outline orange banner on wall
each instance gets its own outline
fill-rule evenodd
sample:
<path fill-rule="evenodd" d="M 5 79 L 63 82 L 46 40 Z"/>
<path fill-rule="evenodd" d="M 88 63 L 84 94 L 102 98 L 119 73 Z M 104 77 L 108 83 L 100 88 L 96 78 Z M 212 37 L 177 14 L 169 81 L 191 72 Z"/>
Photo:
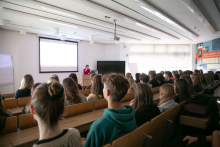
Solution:
<path fill-rule="evenodd" d="M 209 58 L 220 57 L 220 51 L 209 52 L 203 53 L 203 49 L 201 48 L 200 47 L 197 51 L 196 57 L 194 58 L 198 59 Z"/>

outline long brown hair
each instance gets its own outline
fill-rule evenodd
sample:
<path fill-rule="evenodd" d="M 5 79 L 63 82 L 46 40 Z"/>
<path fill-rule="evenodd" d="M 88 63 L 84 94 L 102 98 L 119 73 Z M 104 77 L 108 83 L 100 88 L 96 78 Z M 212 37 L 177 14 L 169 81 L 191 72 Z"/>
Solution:
<path fill-rule="evenodd" d="M 158 105 L 159 106 L 163 103 L 172 99 L 173 99 L 174 95 L 174 87 L 170 84 L 162 84 L 164 85 L 160 86 L 160 101 Z"/>
<path fill-rule="evenodd" d="M 184 75 L 185 76 L 181 76 L 180 79 L 182 79 L 186 80 L 186 81 L 188 85 L 188 90 L 190 94 L 191 95 L 192 95 L 196 94 L 193 88 L 192 78 L 191 80 L 190 76 Z"/>
<path fill-rule="evenodd" d="M 78 86 L 75 81 L 72 78 L 68 77 L 70 78 L 66 78 L 63 80 L 64 96 L 70 106 L 71 105 L 74 104 L 72 103 L 76 104 L 81 102 L 81 98 L 78 95 L 79 91 Z"/>
<path fill-rule="evenodd" d="M 176 92 L 179 96 L 179 101 L 181 102 L 185 101 L 185 100 L 190 98 L 190 94 L 188 88 L 188 84 L 186 80 L 184 79 L 177 79 L 175 84 L 176 90 Z"/>
<path fill-rule="evenodd" d="M 21 85 L 20 89 L 24 89 L 28 88 L 31 89 L 34 83 L 33 77 L 29 74 L 27 74 L 22 78 Z"/>
<path fill-rule="evenodd" d="M 135 90 L 136 85 L 134 80 L 132 76 L 130 75 L 129 77 L 129 75 L 125 77 L 129 83 L 130 86 L 129 87 L 128 92 L 134 92 Z"/>
<path fill-rule="evenodd" d="M 63 114 L 64 108 L 64 99 L 63 90 L 64 92 L 62 85 L 58 82 L 53 82 L 49 84 L 44 83 L 38 86 L 37 87 L 34 92 L 30 104 L 33 108 L 37 116 L 50 128 L 57 124 L 58 122 L 59 117 Z"/>
<path fill-rule="evenodd" d="M 194 86 L 198 85 L 199 87 L 200 85 L 200 88 L 204 89 L 200 78 L 199 75 L 200 74 L 192 74 L 190 75 Z"/>
<path fill-rule="evenodd" d="M 71 77 L 78 85 L 78 82 L 77 75 L 74 73 L 72 73 L 68 76 Z"/>
<path fill-rule="evenodd" d="M 211 76 L 208 74 L 204 74 L 204 77 L 206 78 L 204 78 L 208 86 L 209 84 L 211 87 L 212 83 L 211 80 Z"/>
<path fill-rule="evenodd" d="M 97 75 L 92 78 L 92 82 L 91 93 L 95 94 L 98 98 L 100 94 L 102 97 L 103 95 L 103 84 L 101 78 L 102 80 L 102 76 L 101 75 Z"/>
<path fill-rule="evenodd" d="M 153 94 L 151 88 L 146 84 L 148 83 L 139 83 L 136 87 L 135 93 L 135 97 L 133 106 L 135 110 L 136 111 L 143 106 L 152 105 L 153 103 Z"/>

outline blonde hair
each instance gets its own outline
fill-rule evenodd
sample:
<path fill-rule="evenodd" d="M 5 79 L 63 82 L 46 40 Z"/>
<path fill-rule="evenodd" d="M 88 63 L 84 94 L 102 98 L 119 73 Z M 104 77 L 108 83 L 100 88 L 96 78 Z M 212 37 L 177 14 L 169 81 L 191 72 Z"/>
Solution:
<path fill-rule="evenodd" d="M 130 75 L 128 75 L 125 77 L 129 83 L 130 86 L 129 87 L 128 92 L 134 92 L 136 87 L 135 81 L 134 80 L 132 76 Z"/>
<path fill-rule="evenodd" d="M 59 78 L 56 74 L 52 74 L 54 75 L 51 75 L 48 81 L 48 83 L 55 82 L 60 82 L 59 79 Z"/>
<path fill-rule="evenodd" d="M 199 86 L 203 89 L 203 84 L 202 86 L 201 77 L 200 79 L 199 74 L 191 74 L 190 76 L 192 80 L 194 86 L 198 85 Z"/>
<path fill-rule="evenodd" d="M 163 103 L 172 99 L 173 99 L 174 95 L 174 87 L 170 84 L 163 84 L 160 88 L 160 101 L 158 105 L 159 106 Z"/>
<path fill-rule="evenodd" d="M 20 89 L 27 89 L 25 88 L 31 89 L 34 84 L 34 82 L 33 77 L 29 74 L 27 74 L 22 78 L 21 85 Z"/>

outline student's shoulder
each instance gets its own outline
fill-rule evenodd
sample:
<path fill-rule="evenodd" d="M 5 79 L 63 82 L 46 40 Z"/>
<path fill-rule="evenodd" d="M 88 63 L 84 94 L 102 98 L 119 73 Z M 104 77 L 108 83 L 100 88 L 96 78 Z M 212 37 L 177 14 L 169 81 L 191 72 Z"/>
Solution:
<path fill-rule="evenodd" d="M 80 133 L 77 129 L 73 128 L 69 128 L 68 130 L 69 134 L 74 134 L 78 136 L 80 136 Z"/>
<path fill-rule="evenodd" d="M 109 126 L 109 121 L 105 119 L 107 118 L 102 117 L 101 118 L 93 122 L 92 127 L 95 128 L 104 128 L 105 126 Z"/>

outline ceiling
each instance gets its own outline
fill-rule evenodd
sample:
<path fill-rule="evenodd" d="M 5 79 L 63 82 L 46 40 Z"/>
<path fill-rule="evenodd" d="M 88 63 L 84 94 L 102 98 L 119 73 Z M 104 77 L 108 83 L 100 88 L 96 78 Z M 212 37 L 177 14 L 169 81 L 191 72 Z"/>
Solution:
<path fill-rule="evenodd" d="M 91 36 L 95 42 L 102 43 L 116 43 L 112 40 L 114 32 L 114 27 L 113 20 L 116 20 L 117 35 L 120 39 L 119 43 L 138 44 L 193 44 L 214 39 L 220 37 L 220 14 L 213 0 L 195 0 L 193 1 L 210 23 L 216 31 L 215 35 L 209 31 L 205 25 L 189 10 L 182 0 L 140 0 L 143 3 L 149 5 L 174 22 L 174 24 L 170 23 L 146 10 L 140 7 L 137 1 L 139 0 L 61 0 L 0 0 L 0 19 L 6 19 L 6 27 L 2 29 L 5 29 L 19 31 L 24 29 L 28 33 L 33 33 L 41 36 L 58 37 L 65 35 L 66 38 L 76 40 L 90 40 Z M 59 29 L 59 35 L 54 35 L 53 29 Z M 111 17 L 107 20 L 105 16 Z M 193 0 L 183 0 L 186 1 L 191 1 Z M 55 22 L 57 23 L 51 23 L 51 21 Z"/>

